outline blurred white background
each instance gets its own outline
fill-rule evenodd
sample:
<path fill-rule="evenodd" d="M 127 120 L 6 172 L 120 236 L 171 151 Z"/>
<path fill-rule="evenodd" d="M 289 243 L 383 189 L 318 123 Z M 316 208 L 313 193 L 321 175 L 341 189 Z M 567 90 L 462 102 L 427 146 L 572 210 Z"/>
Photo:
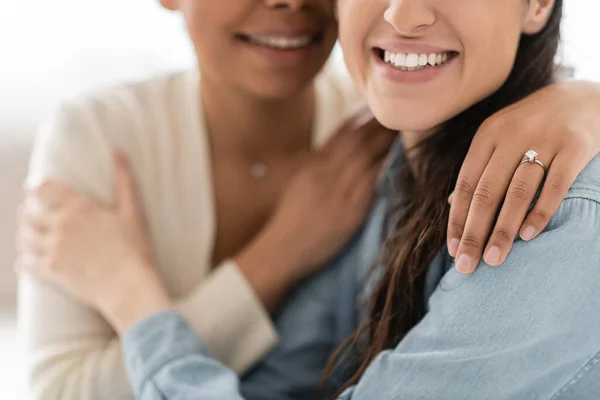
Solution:
<path fill-rule="evenodd" d="M 40 119 L 49 111 L 57 99 L 65 95 L 127 80 L 136 80 L 170 70 L 193 66 L 193 58 L 186 38 L 182 21 L 176 16 L 161 10 L 157 0 L 32 0 L 19 1 L 0 0 L 0 399 L 16 399 L 19 386 L 19 362 L 15 345 L 14 304 L 16 281 L 12 272 L 14 219 L 14 210 L 20 197 L 20 183 L 24 177 L 31 142 Z M 600 81 L 600 54 L 598 48 L 600 5 L 599 0 L 567 0 L 564 26 L 563 63 L 576 68 L 576 77 Z"/>

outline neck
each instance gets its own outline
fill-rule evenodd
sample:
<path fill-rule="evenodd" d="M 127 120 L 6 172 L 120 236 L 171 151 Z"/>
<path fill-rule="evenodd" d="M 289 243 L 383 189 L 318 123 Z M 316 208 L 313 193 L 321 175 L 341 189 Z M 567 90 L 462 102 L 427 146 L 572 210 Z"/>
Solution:
<path fill-rule="evenodd" d="M 418 152 L 418 147 L 421 142 L 436 131 L 436 129 L 431 129 L 426 131 L 416 132 L 402 131 L 401 135 L 403 142 L 408 163 L 413 173 L 416 177 L 418 170 L 417 172 Z"/>
<path fill-rule="evenodd" d="M 210 134 L 212 145 L 238 157 L 242 157 L 251 161 L 275 159 L 310 148 L 313 128 L 314 108 L 315 97 L 312 85 L 301 92 L 286 99 L 261 99 L 249 93 L 234 89 L 230 89 L 203 79 L 199 88 L 203 104 L 206 124 Z"/>

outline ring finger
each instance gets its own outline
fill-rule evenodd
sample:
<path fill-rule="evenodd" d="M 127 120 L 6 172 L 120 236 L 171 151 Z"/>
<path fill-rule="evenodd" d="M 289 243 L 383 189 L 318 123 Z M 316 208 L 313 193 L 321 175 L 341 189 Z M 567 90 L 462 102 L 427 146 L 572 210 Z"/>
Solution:
<path fill-rule="evenodd" d="M 487 238 L 497 214 L 498 209 L 505 195 L 519 162 L 514 157 L 514 153 L 510 152 L 496 151 L 491 158 L 481 177 L 474 192 L 468 213 L 464 230 L 456 256 L 456 267 L 462 274 L 470 274 L 476 269 L 482 254 Z"/>
<path fill-rule="evenodd" d="M 491 266 L 498 266 L 504 262 L 512 246 L 523 221 L 525 218 L 545 175 L 545 168 L 550 166 L 544 162 L 544 167 L 538 164 L 525 162 L 520 165 L 515 172 L 506 195 L 505 201 L 487 246 L 484 256 L 485 262 Z"/>

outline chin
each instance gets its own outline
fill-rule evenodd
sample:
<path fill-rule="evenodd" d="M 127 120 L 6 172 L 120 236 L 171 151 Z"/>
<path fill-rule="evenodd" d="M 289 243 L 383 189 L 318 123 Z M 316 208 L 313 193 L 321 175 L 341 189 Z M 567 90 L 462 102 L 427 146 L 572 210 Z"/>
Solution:
<path fill-rule="evenodd" d="M 381 107 L 374 106 L 372 108 L 373 115 L 382 125 L 389 129 L 402 132 L 429 132 L 434 128 L 442 124 L 446 119 L 431 112 L 424 112 L 423 107 L 417 110 L 413 107 L 409 107 L 404 105 L 394 105 L 387 104 Z"/>
<path fill-rule="evenodd" d="M 279 101 L 291 98 L 310 88 L 314 80 L 314 76 L 306 77 L 302 77 L 290 78 L 289 76 L 284 79 L 272 79 L 264 81 L 250 89 L 257 97 L 271 101 Z"/>

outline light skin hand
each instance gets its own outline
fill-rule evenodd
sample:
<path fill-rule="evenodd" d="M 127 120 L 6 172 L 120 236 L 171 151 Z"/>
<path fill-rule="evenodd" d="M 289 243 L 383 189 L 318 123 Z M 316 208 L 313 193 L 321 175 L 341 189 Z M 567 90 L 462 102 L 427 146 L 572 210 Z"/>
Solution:
<path fill-rule="evenodd" d="M 586 82 L 565 82 L 550 86 L 499 112 L 484 123 L 474 139 L 459 175 L 456 188 L 451 196 L 451 206 L 448 230 L 448 248 L 451 255 L 456 257 L 456 266 L 461 273 L 470 274 L 475 270 L 482 256 L 488 265 L 499 266 L 504 262 L 518 234 L 524 240 L 533 240 L 544 229 L 558 209 L 568 190 L 578 175 L 600 150 L 600 85 Z M 522 157 L 529 150 L 535 150 L 548 170 L 541 194 L 534 207 L 528 211 L 544 177 L 544 169 L 537 164 L 520 164 Z"/>
<path fill-rule="evenodd" d="M 17 271 L 31 274 L 60 288 L 84 303 L 99 310 L 117 331 L 122 333 L 139 320 L 155 312 L 170 308 L 172 303 L 152 264 L 151 255 L 140 214 L 134 183 L 125 158 L 119 155 L 115 159 L 115 182 L 116 204 L 112 207 L 100 205 L 59 182 L 47 181 L 38 187 L 28 190 L 28 197 L 21 209 L 17 245 L 20 255 L 16 264 Z"/>

